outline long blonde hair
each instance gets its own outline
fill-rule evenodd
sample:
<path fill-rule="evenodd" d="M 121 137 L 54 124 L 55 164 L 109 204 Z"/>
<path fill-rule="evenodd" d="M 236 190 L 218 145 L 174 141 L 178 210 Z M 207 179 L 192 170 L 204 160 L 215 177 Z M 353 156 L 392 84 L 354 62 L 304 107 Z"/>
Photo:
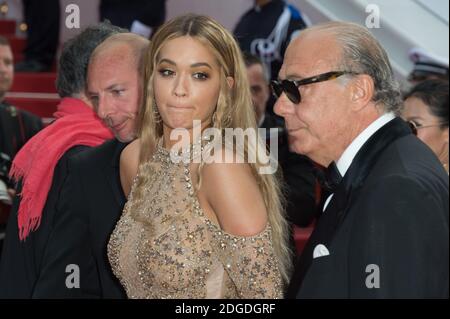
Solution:
<path fill-rule="evenodd" d="M 162 137 L 163 131 L 162 123 L 157 119 L 157 109 L 153 89 L 153 76 L 159 53 L 164 44 L 173 39 L 188 36 L 198 40 L 209 48 L 216 58 L 221 68 L 221 87 L 215 113 L 214 126 L 222 131 L 226 128 L 240 128 L 244 130 L 248 128 L 257 128 L 245 66 L 240 49 L 232 35 L 221 25 L 209 17 L 191 14 L 187 14 L 176 18 L 163 25 L 154 36 L 148 49 L 146 56 L 144 103 L 138 123 L 138 135 L 140 139 L 140 164 L 147 162 L 152 156 L 158 139 Z M 261 166 L 261 160 L 257 154 L 257 163 L 249 163 L 262 193 L 268 214 L 268 219 L 272 229 L 274 251 L 279 262 L 279 267 L 285 281 L 288 280 L 291 262 L 290 251 L 287 244 L 289 232 L 282 208 L 279 182 L 274 175 L 266 175 L 258 174 L 258 170 Z M 134 196 L 139 196 L 145 181 L 145 177 L 138 177 Z M 227 84 L 226 77 L 232 77 L 234 81 L 232 88 Z M 246 142 L 244 146 L 247 154 L 250 148 Z M 201 182 L 200 167 L 198 171 L 199 176 L 198 189 Z"/>

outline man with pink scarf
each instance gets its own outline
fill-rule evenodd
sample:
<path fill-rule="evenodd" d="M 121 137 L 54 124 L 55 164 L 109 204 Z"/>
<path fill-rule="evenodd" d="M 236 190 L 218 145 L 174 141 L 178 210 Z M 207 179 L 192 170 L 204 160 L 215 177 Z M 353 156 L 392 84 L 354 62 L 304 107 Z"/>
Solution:
<path fill-rule="evenodd" d="M 10 174 L 17 182 L 17 193 L 8 223 L 5 242 L 0 263 L 0 298 L 22 298 L 45 297 L 47 292 L 50 296 L 52 290 L 42 289 L 42 282 L 46 282 L 53 274 L 49 273 L 46 268 L 51 259 L 61 257 L 51 252 L 51 245 L 58 240 L 55 235 L 60 227 L 59 220 L 58 202 L 63 195 L 60 191 L 67 177 L 67 162 L 69 157 L 113 138 L 111 131 L 98 117 L 85 93 L 88 65 L 90 57 L 95 48 L 107 38 L 114 34 L 127 31 L 106 23 L 102 23 L 88 28 L 65 44 L 60 58 L 56 86 L 62 99 L 54 116 L 56 120 L 29 141 L 16 156 Z"/>

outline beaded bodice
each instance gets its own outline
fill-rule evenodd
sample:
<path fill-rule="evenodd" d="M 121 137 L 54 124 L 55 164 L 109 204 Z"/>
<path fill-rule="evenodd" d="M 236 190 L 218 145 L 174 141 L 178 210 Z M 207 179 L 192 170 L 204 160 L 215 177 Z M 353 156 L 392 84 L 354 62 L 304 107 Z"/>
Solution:
<path fill-rule="evenodd" d="M 281 277 L 273 250 L 270 224 L 260 234 L 250 237 L 241 237 L 228 234 L 220 229 L 220 227 L 205 216 L 198 202 L 191 179 L 191 164 L 173 162 L 168 151 L 159 146 L 152 159 L 140 167 L 122 216 L 111 236 L 108 246 L 108 255 L 113 271 L 124 287 L 129 298 L 282 298 Z M 137 194 L 137 189 L 141 189 L 141 193 Z"/>

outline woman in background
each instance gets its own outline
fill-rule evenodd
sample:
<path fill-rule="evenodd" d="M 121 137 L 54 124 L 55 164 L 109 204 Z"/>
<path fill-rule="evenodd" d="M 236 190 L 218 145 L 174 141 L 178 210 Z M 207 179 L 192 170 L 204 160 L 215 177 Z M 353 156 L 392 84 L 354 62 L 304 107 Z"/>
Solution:
<path fill-rule="evenodd" d="M 425 143 L 430 147 L 437 156 L 448 173 L 449 171 L 449 158 L 448 154 L 449 150 L 449 85 L 447 81 L 439 80 L 427 80 L 416 85 L 405 97 L 405 107 L 403 112 L 403 116 L 405 120 L 410 122 L 416 135 Z"/>

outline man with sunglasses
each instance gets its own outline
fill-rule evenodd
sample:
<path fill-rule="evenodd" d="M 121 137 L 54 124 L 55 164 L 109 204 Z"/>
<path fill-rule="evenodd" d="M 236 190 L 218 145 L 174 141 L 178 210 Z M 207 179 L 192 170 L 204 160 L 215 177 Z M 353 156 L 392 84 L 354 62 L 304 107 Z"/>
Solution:
<path fill-rule="evenodd" d="M 278 98 L 275 108 L 277 114 L 284 117 L 293 149 L 327 168 L 324 185 L 331 194 L 325 202 L 323 211 L 296 267 L 287 292 L 287 298 L 449 298 L 449 258 L 448 213 L 449 199 L 448 176 L 433 152 L 415 137 L 406 123 L 396 116 L 402 105 L 400 94 L 386 52 L 368 30 L 355 24 L 342 22 L 332 22 L 313 27 L 305 31 L 289 45 L 278 80 L 272 83 L 273 92 Z"/>

